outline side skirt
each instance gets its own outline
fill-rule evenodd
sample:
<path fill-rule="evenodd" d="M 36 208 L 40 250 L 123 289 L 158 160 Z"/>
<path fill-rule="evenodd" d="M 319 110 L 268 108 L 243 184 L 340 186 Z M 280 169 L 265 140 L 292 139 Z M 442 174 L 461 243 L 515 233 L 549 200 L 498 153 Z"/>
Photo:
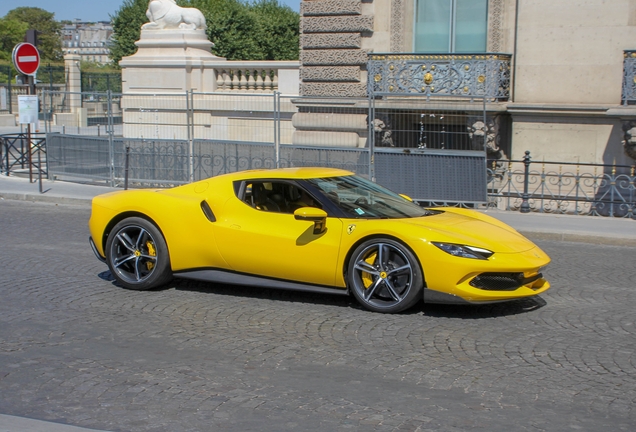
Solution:
<path fill-rule="evenodd" d="M 174 273 L 175 277 L 219 283 L 241 285 L 254 286 L 259 287 L 309 292 L 327 294 L 349 295 L 349 289 L 322 286 L 274 279 L 213 269 L 205 269 L 203 270 L 194 270 Z"/>

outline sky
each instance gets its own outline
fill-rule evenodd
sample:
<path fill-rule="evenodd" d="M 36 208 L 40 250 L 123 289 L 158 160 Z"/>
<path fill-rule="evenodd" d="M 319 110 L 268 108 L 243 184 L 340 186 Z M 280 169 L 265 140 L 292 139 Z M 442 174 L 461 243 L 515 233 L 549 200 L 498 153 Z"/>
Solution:
<path fill-rule="evenodd" d="M 114 15 L 117 10 L 121 7 L 123 0 L 101 0 L 97 1 L 93 0 L 0 0 L 0 17 L 4 17 L 9 11 L 18 7 L 37 7 L 55 14 L 54 19 L 58 21 L 80 19 L 87 22 L 110 21 L 110 15 Z M 289 6 L 298 13 L 301 0 L 278 0 L 280 4 Z"/>

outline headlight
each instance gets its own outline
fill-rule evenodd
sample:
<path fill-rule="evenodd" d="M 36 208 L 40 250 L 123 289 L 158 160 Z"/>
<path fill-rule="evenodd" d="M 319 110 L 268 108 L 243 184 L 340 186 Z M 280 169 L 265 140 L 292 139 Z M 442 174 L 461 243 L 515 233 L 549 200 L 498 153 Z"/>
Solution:
<path fill-rule="evenodd" d="M 495 253 L 491 251 L 486 249 L 476 247 L 457 244 L 447 243 L 432 242 L 435 246 L 447 253 L 454 256 L 468 258 L 486 260 Z"/>

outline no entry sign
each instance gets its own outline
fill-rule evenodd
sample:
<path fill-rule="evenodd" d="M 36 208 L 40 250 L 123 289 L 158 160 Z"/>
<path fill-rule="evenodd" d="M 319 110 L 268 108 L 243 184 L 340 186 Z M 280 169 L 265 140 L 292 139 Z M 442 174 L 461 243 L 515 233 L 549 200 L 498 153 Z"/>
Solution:
<path fill-rule="evenodd" d="M 14 47 L 12 56 L 14 65 L 17 71 L 25 75 L 35 75 L 40 63 L 40 56 L 38 50 L 33 44 L 24 42 L 19 44 Z"/>

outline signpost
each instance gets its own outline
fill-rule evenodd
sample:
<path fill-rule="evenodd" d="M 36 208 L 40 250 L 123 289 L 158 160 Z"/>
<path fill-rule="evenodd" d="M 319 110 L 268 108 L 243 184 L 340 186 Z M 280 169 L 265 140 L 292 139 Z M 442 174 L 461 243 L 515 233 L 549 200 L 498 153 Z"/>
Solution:
<path fill-rule="evenodd" d="M 14 47 L 12 57 L 14 65 L 17 71 L 24 75 L 31 76 L 35 76 L 40 64 L 40 56 L 38 50 L 33 44 L 26 42 L 18 44 Z"/>
<path fill-rule="evenodd" d="M 20 43 L 15 46 L 12 53 L 13 64 L 18 72 L 28 77 L 29 91 L 29 97 L 19 98 L 20 108 L 20 124 L 27 123 L 28 158 L 29 164 L 30 180 L 32 183 L 32 158 L 31 135 L 31 123 L 37 123 L 38 117 L 38 101 L 35 88 L 35 76 L 40 64 L 40 57 L 39 52 L 34 44 L 37 40 L 37 33 L 34 29 L 27 31 L 27 40 L 33 41 L 34 43 L 26 42 Z"/>

